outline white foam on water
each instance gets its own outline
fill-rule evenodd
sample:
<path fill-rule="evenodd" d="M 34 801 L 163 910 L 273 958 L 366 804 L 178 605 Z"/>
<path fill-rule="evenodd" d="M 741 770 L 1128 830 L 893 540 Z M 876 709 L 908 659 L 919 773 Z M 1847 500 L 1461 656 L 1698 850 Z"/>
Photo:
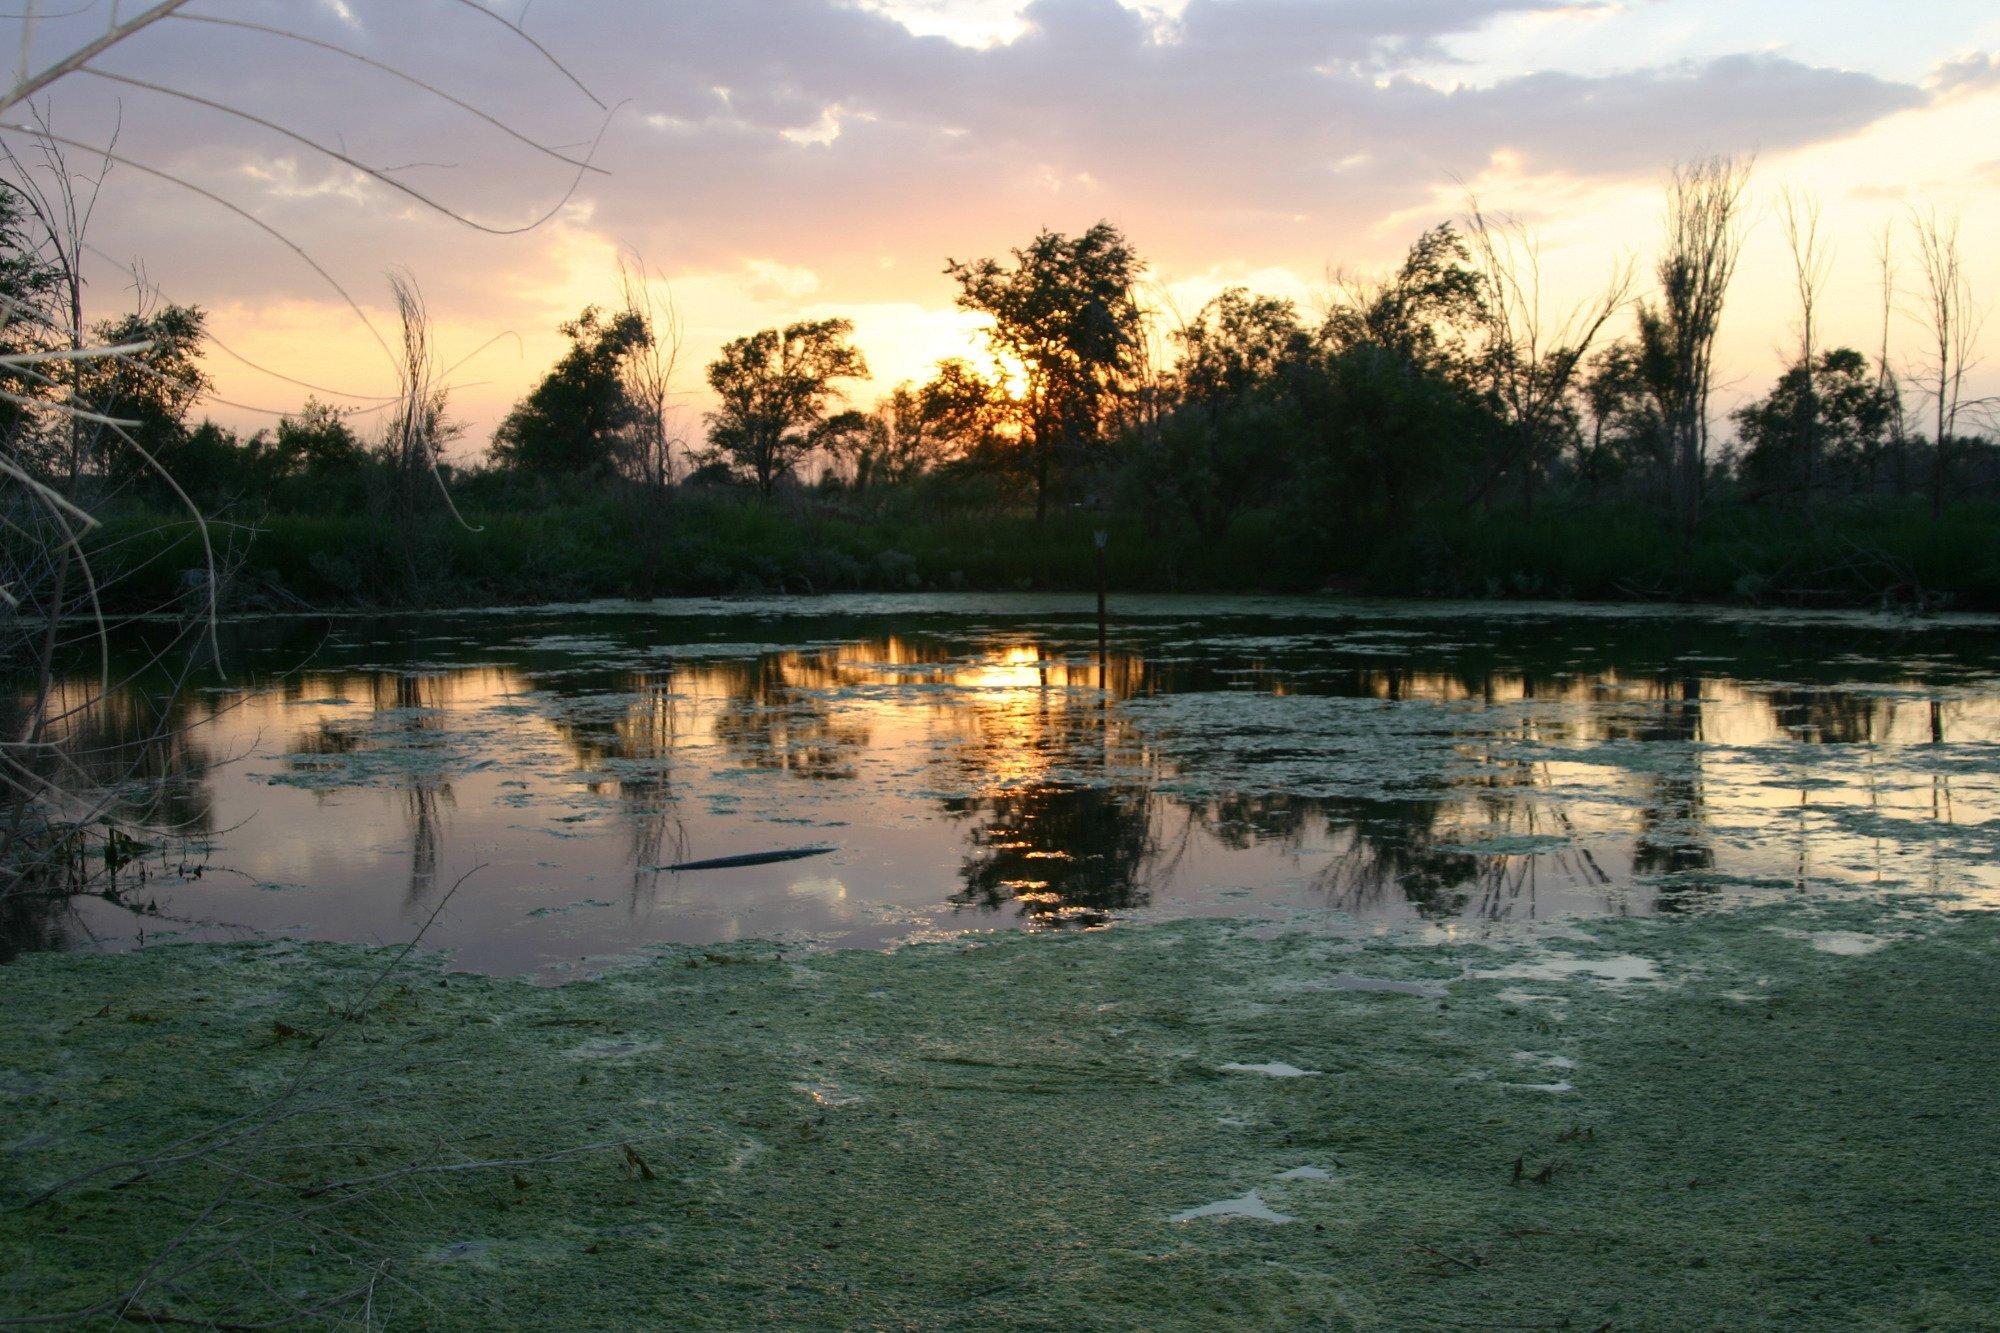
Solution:
<path fill-rule="evenodd" d="M 1510 979 L 1554 981 L 1582 976 L 1615 984 L 1655 980 L 1659 974 L 1654 961 L 1633 955 L 1619 955 L 1601 958 L 1553 957 L 1472 974 L 1480 979 Z"/>
<path fill-rule="evenodd" d="M 1807 942 L 1817 951 L 1840 956 L 1861 956 L 1875 952 L 1895 942 L 1900 937 L 1895 935 L 1881 936 L 1849 931 L 1830 931 L 1812 932 L 1775 928 L 1775 933 Z"/>
<path fill-rule="evenodd" d="M 1550 1069 L 1572 1070 L 1577 1067 L 1576 1061 L 1570 1057 L 1554 1054 L 1547 1054 L 1525 1051 L 1515 1051 L 1514 1058 L 1519 1062 L 1537 1064 Z"/>
<path fill-rule="evenodd" d="M 1322 1071 L 1303 1069 L 1284 1062 L 1250 1063 L 1229 1062 L 1218 1067 L 1222 1072 L 1251 1073 L 1274 1078 L 1317 1077 Z"/>
<path fill-rule="evenodd" d="M 1264 1202 L 1259 1192 L 1254 1189 L 1241 1196 L 1196 1207 L 1172 1215 L 1167 1219 L 1172 1222 L 1181 1223 L 1207 1218 L 1227 1220 L 1242 1219 L 1274 1223 L 1290 1223 L 1296 1218 L 1275 1211 Z"/>

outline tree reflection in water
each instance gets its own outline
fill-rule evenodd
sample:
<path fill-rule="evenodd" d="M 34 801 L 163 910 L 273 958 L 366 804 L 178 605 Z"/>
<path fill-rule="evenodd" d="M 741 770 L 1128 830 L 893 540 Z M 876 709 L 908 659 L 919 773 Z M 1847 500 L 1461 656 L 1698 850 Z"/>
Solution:
<path fill-rule="evenodd" d="M 852 778 L 856 756 L 866 749 L 871 733 L 864 714 L 839 711 L 824 697 L 801 687 L 793 676 L 800 664 L 795 654 L 761 656 L 749 667 L 714 722 L 716 738 L 744 765 L 816 778 Z"/>
<path fill-rule="evenodd" d="M 217 761 L 200 733 L 184 723 L 213 713 L 219 705 L 208 695 L 194 695 L 176 685 L 164 698 L 128 687 L 100 696 L 94 678 L 60 679 L 51 687 L 49 745 L 26 771 L 47 778 L 60 768 L 86 789 L 103 792 L 121 822 L 157 830 L 161 840 L 147 849 L 157 859 L 200 859 L 213 832 L 213 802 L 209 779 Z M 27 891 L 0 893 L 0 964 L 28 951 L 80 947 L 90 942 L 90 927 L 58 883 Z M 88 881 L 88 894 L 144 918 L 158 916 L 140 876 L 148 860 L 143 855 L 135 865 Z M 0 690 L 0 732 L 23 735 L 32 700 L 21 692 Z M 102 867 L 93 859 L 88 868 L 93 873 Z"/>
<path fill-rule="evenodd" d="M 1101 925 L 1110 913 L 1145 906 L 1150 897 L 1144 885 L 1146 867 L 1158 851 L 1151 836 L 1148 794 L 1143 788 L 1056 784 L 1044 784 L 987 796 L 946 801 L 946 811 L 955 817 L 980 820 L 969 835 L 974 851 L 960 869 L 964 887 L 950 898 L 955 907 L 994 912 L 1015 904 L 1021 915 L 1043 925 Z"/>
<path fill-rule="evenodd" d="M 348 622 L 311 672 L 294 669 L 330 632 L 258 622 L 230 628 L 230 689 L 175 693 L 170 681 L 116 694 L 65 737 L 71 758 L 97 771 L 165 778 L 153 818 L 205 838 L 223 820 L 224 857 L 254 858 L 255 880 L 338 885 L 339 894 L 204 903 L 217 873 L 165 906 L 210 920 L 246 909 L 257 928 L 286 928 L 300 909 L 337 937 L 345 904 L 388 899 L 405 914 L 435 897 L 461 853 L 497 854 L 524 903 L 561 908 L 592 880 L 631 880 L 631 914 L 551 918 L 594 949 L 677 931 L 801 928 L 882 940 L 912 922 L 1094 923 L 1125 909 L 1246 896 L 1370 916 L 1488 919 L 1671 906 L 1748 877 L 1815 882 L 1920 849 L 1896 825 L 1978 828 L 1996 807 L 1969 747 L 1993 743 L 1989 647 L 1973 635 L 1931 630 L 1921 659 L 1898 637 L 1858 646 L 1850 632 L 1669 622 L 1468 617 L 1462 623 L 1188 615 L 1128 623 L 1099 690 L 1093 625 L 998 612 L 982 619 L 871 614 L 846 621 L 598 616 L 585 636 L 568 619 Z M 701 851 L 782 844 L 806 825 L 841 829 L 843 897 L 827 898 L 772 871 L 668 892 L 654 868 Z M 0 950 L 88 943 L 78 932 L 134 925 L 92 902 L 79 914 L 9 907 Z M 1939 884 L 1979 873 L 1966 847 L 1944 835 L 1923 844 Z M 175 747 L 135 753 L 166 711 Z M 237 778 L 205 750 L 258 754 Z M 185 728 L 246 703 L 236 721 Z M 491 893 L 489 923 L 513 911 Z M 364 787 L 382 800 L 333 797 Z"/>

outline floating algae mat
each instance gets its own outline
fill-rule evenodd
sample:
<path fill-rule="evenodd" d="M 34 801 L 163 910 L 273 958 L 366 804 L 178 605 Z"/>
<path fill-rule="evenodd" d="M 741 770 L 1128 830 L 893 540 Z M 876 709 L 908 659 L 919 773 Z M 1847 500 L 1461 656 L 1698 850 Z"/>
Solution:
<path fill-rule="evenodd" d="M 1817 894 L 1695 918 L 1607 919 L 1553 933 L 1421 938 L 1198 919 L 1104 931 L 804 953 L 766 943 L 668 947 L 559 988 L 447 970 L 439 958 L 327 944 L 176 944 L 115 956 L 42 953 L 0 970 L 0 1318 L 63 1313 L 241 1326 L 286 1319 L 365 1327 L 633 1326 L 1448 1327 L 1991 1327 L 2000 1322 L 2000 1118 L 1999 916 L 1912 895 Z"/>
<path fill-rule="evenodd" d="M 1085 599 L 1022 595 L 607 603 L 508 611 L 243 621 L 224 627 L 225 681 L 169 705 L 198 726 L 174 753 L 165 815 L 196 841 L 117 894 L 7 915 L 0 950 L 131 948 L 164 940 L 306 939 L 371 944 L 408 939 L 462 874 L 481 865 L 425 937 L 466 969 L 567 979 L 641 946 L 770 938 L 872 948 L 1021 926 L 1049 933 L 1145 918 L 1306 915 L 1464 932 L 1555 920 L 1682 911 L 1815 889 L 2000 897 L 2000 628 L 1992 619 L 1550 606 L 1408 606 L 1303 598 L 1118 598 L 1101 683 L 1093 608 Z M 137 628 L 113 677 L 138 672 L 105 724 L 143 726 L 170 686 L 140 671 L 153 629 Z M 837 848 L 825 857 L 744 865 L 739 858 L 805 845 Z"/>

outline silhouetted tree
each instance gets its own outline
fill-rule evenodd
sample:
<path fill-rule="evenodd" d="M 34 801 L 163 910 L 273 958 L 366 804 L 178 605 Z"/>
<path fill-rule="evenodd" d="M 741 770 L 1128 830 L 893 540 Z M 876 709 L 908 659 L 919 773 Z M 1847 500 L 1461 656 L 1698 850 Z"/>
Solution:
<path fill-rule="evenodd" d="M 1793 367 L 1787 376 L 1796 378 L 1792 396 L 1794 450 L 1802 477 L 1803 498 L 1809 503 L 1820 481 L 1822 397 L 1817 377 L 1820 369 L 1818 311 L 1821 294 L 1830 275 L 1831 257 L 1821 230 L 1821 206 L 1817 197 L 1787 187 L 1781 198 L 1781 220 L 1794 271 L 1794 283 L 1799 305 L 1798 348 Z"/>
<path fill-rule="evenodd" d="M 365 462 L 367 452 L 339 409 L 309 397 L 297 415 L 281 418 L 272 443 L 273 471 L 281 478 L 300 476 L 327 478 L 349 475 L 359 471 Z"/>
<path fill-rule="evenodd" d="M 1394 275 L 1376 284 L 1341 278 L 1337 302 L 1321 326 L 1314 372 L 1299 383 L 1314 444 L 1305 463 L 1306 493 L 1314 497 L 1325 522 L 1374 507 L 1391 526 L 1402 526 L 1416 501 L 1449 486 L 1461 490 L 1469 468 L 1485 452 L 1498 423 L 1482 379 L 1479 340 L 1485 319 L 1483 286 L 1464 241 L 1450 224 L 1441 224 L 1419 237 Z"/>
<path fill-rule="evenodd" d="M 1734 415 L 1743 451 L 1740 467 L 1754 494 L 1791 493 L 1805 495 L 1823 480 L 1820 465 L 1841 468 L 1872 492 L 1888 447 L 1890 426 L 1899 409 L 1864 355 L 1850 348 L 1837 348 L 1822 354 L 1811 368 L 1797 364 L 1786 371 L 1766 398 L 1739 409 Z"/>
<path fill-rule="evenodd" d="M 625 437 L 634 429 L 638 416 L 624 377 L 626 362 L 651 337 L 643 319 L 630 309 L 608 314 L 593 305 L 560 329 L 572 346 L 544 378 L 507 416 L 495 434 L 492 455 L 496 463 L 535 477 L 605 477 L 618 466 Z"/>
<path fill-rule="evenodd" d="M 1891 358 L 1891 332 L 1897 296 L 1895 239 L 1893 225 L 1885 225 L 1875 237 L 1880 317 L 1880 329 L 1876 364 L 1877 384 L 1894 409 L 1889 426 L 1888 450 L 1893 464 L 1895 494 L 1906 495 L 1909 483 L 1909 468 L 1907 424 L 1900 380 Z"/>
<path fill-rule="evenodd" d="M 52 307 L 61 279 L 60 270 L 40 255 L 30 237 L 26 206 L 13 186 L 0 180 L 0 355 L 37 352 L 56 346 L 59 324 Z M 0 438 L 9 442 L 7 453 L 49 475 L 54 471 L 42 425 L 19 399 L 42 400 L 51 392 L 44 377 L 14 370 L 0 374 L 0 388 L 13 397 L 0 400 Z"/>
<path fill-rule="evenodd" d="M 1959 418 L 1965 402 L 1965 378 L 1974 361 L 1984 313 L 1976 306 L 1960 248 L 1960 221 L 1955 217 L 1943 220 L 1934 212 L 1912 214 L 1921 284 L 1917 317 L 1927 337 L 1927 360 L 1917 380 L 1933 400 L 1934 422 L 1931 497 L 1933 516 L 1942 516 L 1954 449 L 1959 447 Z"/>
<path fill-rule="evenodd" d="M 1647 366 L 1640 346 L 1622 339 L 1605 346 L 1589 360 L 1579 391 L 1589 420 L 1577 440 L 1577 472 L 1588 492 L 1595 494 L 1606 484 L 1637 471 L 1665 488 L 1671 485 L 1671 455 L 1660 410 L 1658 388 L 1646 379 Z"/>
<path fill-rule="evenodd" d="M 752 476 L 761 495 L 769 497 L 778 481 L 814 450 L 840 441 L 866 425 L 859 413 L 833 411 L 844 396 L 836 381 L 867 377 L 866 359 L 851 343 L 852 323 L 844 318 L 802 322 L 732 340 L 708 369 L 707 380 L 721 402 L 707 417 L 712 457 Z"/>
<path fill-rule="evenodd" d="M 1583 360 L 1615 313 L 1628 302 L 1632 278 L 1629 265 L 1615 268 L 1598 294 L 1557 316 L 1548 312 L 1541 282 L 1539 239 L 1523 222 L 1485 214 L 1475 203 L 1466 221 L 1481 294 L 1476 306 L 1483 328 L 1482 369 L 1489 393 L 1505 428 L 1497 433 L 1501 445 L 1479 485 L 1484 495 L 1510 471 L 1520 479 L 1523 508 L 1532 511 L 1540 476 L 1578 431 L 1572 389 Z"/>
<path fill-rule="evenodd" d="M 1174 501 L 1207 539 L 1220 539 L 1237 513 L 1266 492 L 1283 470 L 1285 446 L 1298 436 L 1297 412 L 1290 385 L 1283 382 L 1310 358 L 1310 341 L 1291 302 L 1232 288 L 1210 301 L 1175 338 L 1181 353 L 1168 387 L 1172 405 L 1134 461 L 1139 484 L 1156 498 Z"/>
<path fill-rule="evenodd" d="M 1674 462 L 1675 500 L 1683 547 L 1691 546 L 1708 464 L 1708 411 L 1714 347 L 1724 302 L 1740 254 L 1741 240 L 1740 211 L 1749 165 L 1724 156 L 1677 166 L 1667 186 L 1666 247 L 1657 265 L 1658 305 L 1642 304 L 1639 311 L 1640 341 L 1647 367 L 1646 381 L 1655 387 Z"/>
<path fill-rule="evenodd" d="M 147 345 L 144 351 L 91 362 L 80 378 L 78 395 L 95 410 L 107 416 L 137 423 L 124 429 L 145 456 L 129 447 L 107 449 L 98 463 L 115 482 L 161 498 L 169 493 L 160 469 L 179 477 L 178 456 L 190 440 L 186 420 L 194 405 L 213 388 L 200 366 L 200 352 L 206 326 L 206 313 L 196 307 L 169 304 L 151 313 L 136 313 L 97 325 L 93 335 L 105 346 Z"/>
<path fill-rule="evenodd" d="M 1470 383 L 1475 376 L 1477 352 L 1472 340 L 1484 322 L 1484 284 L 1471 263 L 1471 252 L 1452 223 L 1433 226 L 1414 242 L 1401 266 L 1386 280 L 1371 282 L 1336 274 L 1337 300 L 1319 330 L 1320 343 L 1334 355 L 1364 346 L 1384 350 L 1421 371 Z"/>
<path fill-rule="evenodd" d="M 664 279 L 650 270 L 639 255 L 621 255 L 617 270 L 624 303 L 619 318 L 629 326 L 636 324 L 640 335 L 632 338 L 620 367 L 630 424 L 624 468 L 657 501 L 676 482 L 676 453 L 684 442 L 676 438 L 670 422 L 673 387 L 683 342 L 682 324 L 670 290 L 664 290 Z"/>
<path fill-rule="evenodd" d="M 985 335 L 996 356 L 1010 369 L 1017 366 L 1024 382 L 1019 397 L 1010 399 L 1014 437 L 1026 453 L 1035 496 L 1037 521 L 1045 519 L 1052 494 L 1066 482 L 1078 463 L 1106 445 L 1132 389 L 1140 358 L 1142 317 L 1133 289 L 1143 265 L 1125 237 L 1109 222 L 1100 222 L 1078 237 L 1043 231 L 1026 247 L 1013 250 L 1011 266 L 990 257 L 970 262 L 948 261 L 945 272 L 959 284 L 958 306 L 993 320 Z"/>

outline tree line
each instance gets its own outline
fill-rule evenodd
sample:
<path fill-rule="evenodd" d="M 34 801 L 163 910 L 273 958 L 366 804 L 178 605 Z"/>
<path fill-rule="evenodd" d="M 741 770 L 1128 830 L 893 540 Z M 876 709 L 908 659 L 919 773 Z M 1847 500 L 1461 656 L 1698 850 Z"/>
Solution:
<path fill-rule="evenodd" d="M 1954 223 L 1915 211 L 1877 245 L 1883 328 L 1872 350 L 1827 343 L 1820 324 L 1832 252 L 1813 199 L 1786 191 L 1777 208 L 1795 277 L 1794 347 L 1770 390 L 1729 415 L 1730 444 L 1717 443 L 1712 359 L 1750 218 L 1748 164 L 1721 157 L 1679 167 L 1666 184 L 1663 241 L 1646 284 L 1631 264 L 1613 265 L 1586 300 L 1562 306 L 1541 289 L 1539 240 L 1529 227 L 1479 208 L 1425 230 L 1386 276 L 1335 275 L 1321 310 L 1235 287 L 1178 321 L 1148 302 L 1145 261 L 1109 221 L 1073 235 L 1045 231 L 1006 255 L 945 262 L 959 308 L 981 317 L 987 361 L 944 360 L 927 380 L 894 385 L 865 411 L 853 403 L 870 370 L 848 319 L 808 319 L 730 340 L 702 373 L 712 404 L 693 439 L 678 431 L 679 322 L 643 263 L 620 262 L 621 301 L 588 308 L 561 328 L 568 348 L 498 426 L 486 461 L 453 481 L 515 502 L 594 489 L 651 497 L 667 524 L 673 495 L 688 487 L 855 496 L 915 486 L 985 496 L 1035 512 L 1078 505 L 1139 515 L 1149 527 L 1217 541 L 1254 511 L 1294 536 L 1408 523 L 1414 514 L 1624 501 L 1658 506 L 1688 535 L 1717 500 L 1781 507 L 1923 498 L 1938 513 L 1956 496 L 1993 495 L 2000 482 L 1989 403 L 1968 397 L 1979 319 Z M 199 365 L 206 321 L 200 309 L 169 305 L 113 320 L 97 336 L 147 350 L 69 372 L 70 382 L 12 382 L 0 429 L 34 432 L 38 418 L 13 402 L 69 392 L 128 422 L 152 461 L 96 459 L 70 424 L 13 452 L 71 487 L 87 477 L 155 499 L 176 485 L 212 504 L 234 495 L 281 508 L 378 508 L 398 465 L 388 430 L 372 441 L 356 416 L 314 400 L 270 430 L 242 436 L 191 415 L 210 387 Z M 62 300 L 62 276 L 23 234 L 20 199 L 0 192 L 0 288 L 16 304 Z M 432 467 L 454 432 L 442 388 L 417 450 Z M 1907 325 L 1921 335 L 1915 352 L 1898 354 L 1895 331 Z"/>

